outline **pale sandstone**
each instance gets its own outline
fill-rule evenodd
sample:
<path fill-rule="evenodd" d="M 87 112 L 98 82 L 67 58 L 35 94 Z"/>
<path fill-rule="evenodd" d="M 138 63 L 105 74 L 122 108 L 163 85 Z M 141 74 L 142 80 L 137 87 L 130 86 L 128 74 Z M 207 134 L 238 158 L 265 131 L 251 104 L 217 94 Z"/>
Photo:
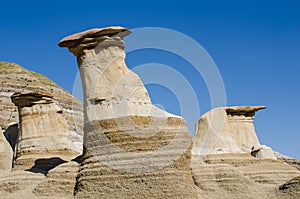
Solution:
<path fill-rule="evenodd" d="M 6 174 L 10 172 L 12 168 L 13 152 L 11 147 L 10 145 L 4 136 L 4 135 L 1 128 L 0 129 L 0 175 L 2 175 Z"/>
<path fill-rule="evenodd" d="M 71 136 L 69 132 L 68 124 L 65 118 L 62 110 L 53 99 L 53 96 L 47 93 L 37 92 L 30 92 L 28 93 L 16 93 L 11 96 L 13 102 L 18 108 L 20 120 L 20 131 L 17 142 L 15 161 L 16 161 L 14 169 L 23 169 L 29 166 L 34 166 L 36 159 L 41 158 L 57 157 L 62 158 L 59 154 L 62 153 L 64 158 L 69 155 L 72 158 L 76 157 L 77 152 L 74 149 Z"/>
<path fill-rule="evenodd" d="M 299 187 L 296 180 L 289 183 L 290 180 L 300 175 L 300 171 L 289 165 L 288 165 L 281 160 L 263 159 L 258 159 L 253 157 L 249 154 L 243 153 L 233 153 L 229 154 L 214 154 L 208 155 L 204 160 L 202 156 L 194 155 L 192 156 L 191 167 L 194 181 L 196 185 L 199 196 L 198 198 L 204 197 L 208 198 L 225 199 L 251 199 L 255 198 L 268 199 L 272 198 L 277 199 L 285 198 L 294 199 L 298 198 L 297 186 Z"/>
<path fill-rule="evenodd" d="M 255 111 L 265 108 L 264 106 L 231 107 L 214 109 L 202 116 L 197 123 L 196 134 L 194 140 L 192 160 L 190 165 L 194 181 L 197 188 L 198 198 L 204 197 L 209 198 L 236 199 L 242 198 L 247 199 L 259 198 L 266 199 L 272 198 L 276 199 L 285 198 L 295 199 L 298 193 L 295 186 L 298 185 L 296 181 L 289 181 L 293 178 L 299 176 L 300 171 L 293 167 L 285 163 L 285 161 L 276 158 L 274 151 L 269 147 L 260 144 L 255 132 L 253 121 Z"/>
<path fill-rule="evenodd" d="M 270 147 L 263 145 L 262 145 L 257 148 L 253 148 L 252 152 L 250 153 L 255 157 L 261 159 L 277 159 L 277 157 L 276 157 L 274 152 Z"/>
<path fill-rule="evenodd" d="M 82 154 L 83 124 L 83 120 L 82 103 L 76 98 L 43 75 L 27 70 L 19 65 L 14 63 L 6 62 L 0 62 L 0 114 L 0 125 L 2 128 L 6 137 L 9 141 L 13 148 L 15 144 L 18 131 L 18 126 L 16 125 L 19 121 L 18 109 L 11 100 L 11 95 L 17 92 L 45 92 L 49 93 L 53 95 L 53 99 L 57 102 L 64 112 L 64 116 L 68 123 L 69 129 L 72 139 L 73 144 L 78 154 Z"/>
<path fill-rule="evenodd" d="M 69 111 L 70 99 L 67 94 L 54 86 L 54 94 L 59 98 L 52 99 L 51 95 L 39 93 L 42 99 L 36 100 L 38 94 L 29 100 L 20 99 L 28 107 L 19 113 L 28 119 L 28 132 L 31 128 L 33 133 L 39 137 L 40 130 L 36 127 L 41 126 L 46 131 L 54 131 L 54 135 L 64 132 L 62 136 L 67 136 L 67 145 L 70 150 L 59 150 L 61 146 L 55 135 L 52 141 L 44 146 L 29 136 L 29 142 L 23 147 L 17 149 L 24 152 L 18 154 L 13 172 L 9 172 L 11 164 L 4 165 L 0 175 L 0 198 L 75 198 L 90 198 L 197 198 L 201 199 L 222 198 L 234 199 L 271 198 L 295 199 L 300 197 L 299 161 L 274 153 L 272 149 L 259 143 L 252 123 L 254 112 L 265 107 L 231 107 L 214 109 L 199 120 L 191 164 L 191 139 L 183 119 L 161 110 L 153 106 L 147 92 L 138 76 L 128 69 L 124 63 L 125 56 L 122 37 L 130 33 L 128 29 L 120 27 L 111 27 L 100 29 L 94 29 L 70 36 L 60 42 L 60 46 L 68 47 L 71 52 L 77 56 L 85 89 L 85 147 L 82 165 L 80 156 L 70 161 L 74 154 L 70 155 L 69 151 L 76 151 L 80 142 L 75 127 L 76 122 L 80 124 L 80 111 Z M 22 79 L 19 87 L 9 82 L 13 76 L 0 74 L 3 81 L 0 95 L 1 107 L 0 124 L 5 130 L 5 137 L 0 137 L 0 156 L 7 159 L 7 147 L 12 151 L 18 130 L 15 124 L 17 112 L 10 100 L 11 94 L 18 89 L 25 90 L 35 89 L 35 93 L 49 91 L 44 87 L 38 86 L 33 88 L 23 87 Z M 40 121 L 32 115 L 48 115 L 52 117 L 43 117 L 42 122 L 31 124 L 30 121 Z M 54 125 L 44 125 L 51 120 L 60 123 L 58 132 L 54 130 Z M 16 67 L 13 71 L 24 72 L 20 68 Z M 38 103 L 27 104 L 30 100 Z M 78 145 L 75 149 L 70 143 Z M 25 74 L 22 78 L 31 77 Z"/>
<path fill-rule="evenodd" d="M 29 199 L 33 198 L 35 199 L 52 198 L 50 199 L 63 198 L 70 199 L 74 198 L 74 189 L 76 182 L 76 178 L 78 171 L 79 167 L 78 163 L 74 161 L 66 162 L 56 159 L 48 159 L 44 159 L 45 163 L 43 167 L 39 168 L 42 170 L 26 171 L 18 170 L 10 173 L 4 176 L 0 176 L 0 198 L 7 199 L 11 199 L 20 198 Z M 46 168 L 48 169 L 46 173 L 44 173 Z"/>
<path fill-rule="evenodd" d="M 15 171 L 8 174 L 0 177 L 0 198 L 6 199 L 25 198 L 23 199 L 37 198 L 33 192 L 34 188 L 46 178 L 44 174 L 40 173 L 37 173 L 25 171 L 18 170 L 20 171 Z"/>
<path fill-rule="evenodd" d="M 189 168 L 191 153 L 191 137 L 182 118 L 166 112 L 153 105 L 143 84 L 139 77 L 126 66 L 123 37 L 130 33 L 127 28 L 117 27 L 109 27 L 102 29 L 93 29 L 67 37 L 60 42 L 60 47 L 67 47 L 77 58 L 83 86 L 84 96 L 84 113 L 85 117 L 84 138 L 84 149 L 83 160 L 75 190 L 75 198 L 111 198 L 129 198 L 133 196 L 139 198 L 196 198 L 192 177 Z"/>
<path fill-rule="evenodd" d="M 193 147 L 193 154 L 205 156 L 207 154 L 230 153 L 250 153 L 253 147 L 256 148 L 260 146 L 260 144 L 256 134 L 253 122 L 255 111 L 266 108 L 263 106 L 240 106 L 236 107 L 217 108 L 212 110 L 203 115 L 199 120 L 196 125 L 196 129 Z"/>
<path fill-rule="evenodd" d="M 286 198 L 290 199 L 292 198 L 296 199 L 300 198 L 300 176 L 296 177 L 283 184 L 279 187 L 278 193 L 281 197 L 281 198 L 285 199 Z"/>
<path fill-rule="evenodd" d="M 98 41 L 98 37 L 94 37 L 102 32 L 106 33 L 107 38 L 104 40 L 101 39 L 99 44 L 90 48 L 84 49 L 80 52 L 77 58 L 83 86 L 84 97 L 85 123 L 97 120 L 116 118 L 126 116 L 136 116 L 171 117 L 177 117 L 158 108 L 152 104 L 147 91 L 139 77 L 134 72 L 127 68 L 125 61 L 126 56 L 124 51 L 125 45 L 123 40 L 124 32 L 129 33 L 128 29 L 120 27 L 109 27 L 106 29 L 94 29 L 73 35 L 67 37 L 61 41 L 59 45 L 65 47 L 74 48 L 74 45 L 81 45 L 80 41 L 84 38 L 93 38 Z M 69 38 L 76 38 L 77 43 L 73 44 L 74 40 Z M 110 32 L 111 29 L 117 32 Z M 68 43 L 72 40 L 72 44 Z M 111 33 L 114 35 L 110 37 Z"/>
<path fill-rule="evenodd" d="M 76 182 L 76 177 L 79 169 L 79 165 L 78 163 L 74 161 L 70 161 L 70 162 L 63 163 L 50 170 L 49 171 L 44 179 L 34 188 L 33 192 L 37 198 L 45 197 L 46 198 L 70 198 L 74 198 L 74 190 Z"/>

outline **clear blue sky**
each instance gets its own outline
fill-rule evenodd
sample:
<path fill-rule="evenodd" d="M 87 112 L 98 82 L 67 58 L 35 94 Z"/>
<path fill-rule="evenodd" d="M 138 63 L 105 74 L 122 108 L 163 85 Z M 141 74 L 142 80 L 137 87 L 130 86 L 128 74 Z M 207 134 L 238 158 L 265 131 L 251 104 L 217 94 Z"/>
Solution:
<path fill-rule="evenodd" d="M 57 45 L 58 41 L 66 35 L 94 27 L 102 27 L 114 25 L 121 25 L 132 29 L 140 27 L 160 27 L 169 28 L 186 34 L 201 44 L 215 61 L 224 80 L 227 96 L 227 105 L 265 105 L 269 108 L 258 113 L 255 119 L 256 129 L 261 142 L 284 154 L 300 159 L 300 93 L 299 89 L 300 81 L 300 2 L 296 0 L 268 1 L 249 0 L 243 1 L 191 1 L 187 0 L 183 1 L 94 1 L 1 1 L 0 20 L 1 24 L 0 41 L 0 60 L 15 62 L 26 68 L 46 75 L 64 88 L 72 92 L 74 80 L 77 70 L 76 58 L 65 49 L 61 49 Z M 210 109 L 210 101 L 208 92 L 204 81 L 189 70 L 189 63 L 177 56 L 163 51 L 148 50 L 129 53 L 127 62 L 130 68 L 140 64 L 153 62 L 165 64 L 173 67 L 180 72 L 189 76 L 189 80 L 197 92 L 200 104 L 201 115 Z M 169 112 L 178 113 L 179 109 L 176 105 L 176 97 L 167 90 L 156 85 L 147 85 L 154 103 L 163 105 Z"/>

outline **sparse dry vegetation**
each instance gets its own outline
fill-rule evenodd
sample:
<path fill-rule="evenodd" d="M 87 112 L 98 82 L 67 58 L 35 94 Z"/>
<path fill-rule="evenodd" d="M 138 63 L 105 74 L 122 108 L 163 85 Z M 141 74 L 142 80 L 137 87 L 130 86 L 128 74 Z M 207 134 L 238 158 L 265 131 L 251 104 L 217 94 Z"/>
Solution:
<path fill-rule="evenodd" d="M 29 74 L 33 76 L 39 80 L 41 82 L 45 84 L 50 85 L 54 87 L 59 87 L 58 85 L 45 76 L 41 74 L 31 71 L 25 69 L 21 66 L 15 63 L 5 62 L 0 62 L 0 74 L 8 74 L 12 73 L 19 74 Z M 30 81 L 32 81 L 31 79 Z"/>

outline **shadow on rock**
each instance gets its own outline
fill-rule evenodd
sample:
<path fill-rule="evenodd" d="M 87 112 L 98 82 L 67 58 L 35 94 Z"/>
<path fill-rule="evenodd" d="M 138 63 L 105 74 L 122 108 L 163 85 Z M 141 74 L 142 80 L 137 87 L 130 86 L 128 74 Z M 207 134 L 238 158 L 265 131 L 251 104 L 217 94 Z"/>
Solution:
<path fill-rule="evenodd" d="M 47 174 L 49 171 L 50 170 L 61 164 L 68 162 L 57 157 L 51 157 L 53 158 L 43 159 L 45 158 L 37 159 L 35 162 L 35 164 L 32 168 L 25 170 L 28 171 L 36 173 L 41 173 L 45 175 L 47 175 Z"/>
<path fill-rule="evenodd" d="M 15 151 L 15 147 L 17 140 L 19 131 L 18 124 L 19 123 L 15 123 L 15 124 L 10 125 L 3 133 L 6 139 L 10 145 L 13 151 Z"/>

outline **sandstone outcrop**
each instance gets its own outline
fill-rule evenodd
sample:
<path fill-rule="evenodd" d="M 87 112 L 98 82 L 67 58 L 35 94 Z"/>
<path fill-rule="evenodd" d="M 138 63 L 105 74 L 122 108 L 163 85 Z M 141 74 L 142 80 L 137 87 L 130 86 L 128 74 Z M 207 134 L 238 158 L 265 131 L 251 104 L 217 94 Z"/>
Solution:
<path fill-rule="evenodd" d="M 255 147 L 255 149 L 260 146 L 259 140 L 258 140 L 253 123 L 255 112 L 266 107 L 262 106 L 239 106 L 235 107 L 223 107 L 214 109 L 208 112 L 201 117 L 197 123 L 193 147 L 193 153 L 199 155 L 226 153 L 241 153 L 245 152 L 250 153 Z"/>
<path fill-rule="evenodd" d="M 49 198 L 53 199 L 60 198 L 69 199 L 74 198 L 74 189 L 76 182 L 76 178 L 79 168 L 79 164 L 75 161 L 65 162 L 59 159 L 55 158 L 50 159 L 39 159 L 40 162 L 44 162 L 44 166 L 35 168 L 37 170 L 16 170 L 4 176 L 0 176 L 0 198 L 6 199 L 23 198 L 27 199 L 31 198 L 38 199 L 45 198 Z M 45 174 L 46 169 L 50 169 L 46 172 Z"/>
<path fill-rule="evenodd" d="M 11 147 L 4 136 L 3 132 L 2 134 L 2 130 L 0 127 L 0 175 L 2 175 L 10 172 L 12 168 L 13 152 L 12 148 Z"/>
<path fill-rule="evenodd" d="M 15 156 L 15 169 L 19 169 L 20 166 L 23 169 L 29 169 L 35 165 L 36 157 L 43 158 L 59 157 L 63 159 L 69 155 L 72 159 L 78 155 L 72 142 L 72 138 L 69 132 L 69 128 L 62 109 L 57 104 L 57 103 L 49 93 L 35 92 L 30 92 L 28 93 L 16 93 L 11 96 L 13 103 L 18 107 L 19 117 L 19 134 L 17 142 L 17 146 Z"/>
<path fill-rule="evenodd" d="M 131 33 L 128 29 L 121 27 L 109 27 L 93 29 L 67 37 L 58 44 L 62 47 L 67 47 L 77 58 L 84 90 L 84 123 L 81 103 L 68 93 L 43 76 L 26 70 L 16 64 L 0 62 L 0 126 L 4 131 L 0 136 L 0 198 L 6 199 L 19 198 L 147 198 L 250 199 L 258 198 L 267 199 L 298 199 L 300 195 L 300 161 L 285 156 L 260 143 L 256 135 L 253 120 L 255 112 L 266 107 L 262 106 L 249 106 L 223 107 L 212 110 L 201 117 L 197 123 L 193 147 L 191 141 L 191 137 L 182 118 L 166 112 L 153 105 L 140 78 L 126 67 L 123 37 Z M 84 124 L 84 139 L 82 141 L 82 129 Z"/>
<path fill-rule="evenodd" d="M 49 93 L 41 92 L 24 92 L 22 93 L 16 93 L 11 96 L 13 103 L 17 104 L 19 116 L 19 132 L 16 145 L 13 169 L 12 168 L 12 148 L 8 141 L 6 141 L 7 148 L 11 150 L 10 169 L 13 172 L 6 172 L 0 178 L 0 198 L 17 198 L 21 197 L 28 198 L 73 198 L 73 194 L 79 167 L 78 163 L 74 161 L 78 154 L 78 152 L 72 141 L 72 136 L 69 131 L 69 126 L 62 109 Z"/>
<path fill-rule="evenodd" d="M 29 71 L 14 63 L 0 62 L 0 81 L 1 85 L 0 90 L 0 127 L 4 128 L 0 143 L 1 168 L 3 162 L 5 169 L 0 171 L 0 198 L 72 198 L 79 164 L 69 160 L 81 154 L 82 153 L 83 123 L 83 119 L 82 106 L 81 102 L 46 77 L 35 72 Z M 26 93 L 43 93 L 47 96 L 42 97 L 45 103 L 41 103 L 39 108 L 38 103 L 29 107 L 25 107 L 24 111 L 20 114 L 24 117 L 25 132 L 30 134 L 19 136 L 19 113 L 18 108 L 11 100 L 11 96 L 17 92 Z M 61 125 L 57 123 L 51 124 L 50 127 L 45 125 L 46 120 L 54 122 L 53 114 L 61 115 L 60 120 L 63 124 L 63 131 L 57 131 Z M 68 145 L 62 146 L 67 141 L 60 136 L 48 136 L 51 131 L 56 135 L 65 131 Z M 56 150 L 57 146 L 61 146 L 63 150 L 59 151 L 50 151 L 51 148 Z M 18 100 L 22 103 L 26 101 L 26 96 Z M 17 138 L 24 140 L 17 146 Z M 13 165 L 13 151 L 17 159 Z M 38 100 L 33 96 L 28 102 Z M 46 137 L 40 135 L 47 131 Z M 22 139 L 29 135 L 29 140 Z M 45 119 L 41 121 L 37 119 L 39 117 Z M 55 177 L 57 173 L 61 178 Z M 50 186 L 48 182 L 54 182 Z M 24 105 L 30 105 L 25 103 Z M 49 139 L 46 139 L 47 135 Z M 56 143 L 52 142 L 56 140 Z"/>
<path fill-rule="evenodd" d="M 35 197 L 40 198 L 62 198 L 66 199 L 71 198 L 69 199 L 74 198 L 74 192 L 76 181 L 77 174 L 79 169 L 79 164 L 75 161 L 68 161 L 70 162 L 63 163 L 57 166 L 48 172 L 46 177 L 35 186 L 32 192 L 34 193 Z"/>
<path fill-rule="evenodd" d="M 153 105 L 143 84 L 139 77 L 125 65 L 125 57 L 123 37 L 131 33 L 128 29 L 121 27 L 110 27 L 101 29 L 93 29 L 64 38 L 58 45 L 62 47 L 67 47 L 77 58 L 84 91 L 84 113 L 85 117 L 84 132 L 84 151 L 82 165 L 77 180 L 75 198 L 129 198 L 134 196 L 141 198 L 196 198 L 194 186 L 189 166 L 191 154 L 191 137 L 182 118 L 166 112 Z"/>
<path fill-rule="evenodd" d="M 242 198 L 245 199 L 251 199 L 258 198 L 267 199 L 272 198 L 277 199 L 286 198 L 294 199 L 298 198 L 293 196 L 289 193 L 295 194 L 295 190 L 294 188 L 297 184 L 288 187 L 289 190 L 283 191 L 283 187 L 279 193 L 279 189 L 281 185 L 285 184 L 293 178 L 300 176 L 300 171 L 280 160 L 264 159 L 257 159 L 246 153 L 234 153 L 230 154 L 216 154 L 210 155 L 204 159 L 200 156 L 196 155 L 192 155 L 191 167 L 193 176 L 197 189 L 199 198 L 206 198 L 208 199 L 213 198 L 236 199 Z"/>
<path fill-rule="evenodd" d="M 299 176 L 297 177 L 296 177 L 283 184 L 279 187 L 279 193 L 281 193 L 282 198 L 300 198 L 300 176 Z"/>
<path fill-rule="evenodd" d="M 191 166 L 194 181 L 197 188 L 198 198 L 213 198 L 236 199 L 241 198 L 245 199 L 262 198 L 266 199 L 273 198 L 297 198 L 290 194 L 296 194 L 295 189 L 290 186 L 285 189 L 293 191 L 283 191 L 285 185 L 289 184 L 288 181 L 300 175 L 300 172 L 294 167 L 287 164 L 281 159 L 277 159 L 273 150 L 265 145 L 261 145 L 256 135 L 253 120 L 255 111 L 265 108 L 264 106 L 247 106 L 243 107 L 227 107 L 214 109 L 202 116 L 197 123 L 196 134 L 194 139 L 193 152 Z M 292 182 L 294 187 L 295 181 Z"/>
<path fill-rule="evenodd" d="M 257 158 L 264 159 L 277 159 L 277 156 L 276 158 L 274 151 L 271 149 L 272 148 L 265 145 L 262 145 L 258 147 L 256 146 L 258 148 L 253 147 L 252 152 L 251 150 L 251 155 Z"/>
<path fill-rule="evenodd" d="M 56 84 L 43 75 L 27 70 L 18 65 L 18 64 L 6 62 L 0 62 L 0 85 L 1 83 L 0 92 L 0 125 L 2 128 L 6 137 L 13 146 L 18 132 L 18 127 L 17 125 L 19 121 L 18 110 L 17 108 L 11 100 L 11 95 L 17 92 L 44 92 L 49 93 L 53 95 L 53 99 L 58 102 L 63 111 L 69 127 L 69 131 L 72 137 L 72 141 L 79 155 L 82 151 L 83 125 L 83 116 L 82 103 L 77 99 L 65 90 L 61 88 Z"/>
<path fill-rule="evenodd" d="M 300 161 L 290 157 L 285 157 L 287 156 L 283 157 L 281 156 L 276 158 L 280 159 L 290 165 L 298 169 L 299 171 L 300 169 Z"/>

